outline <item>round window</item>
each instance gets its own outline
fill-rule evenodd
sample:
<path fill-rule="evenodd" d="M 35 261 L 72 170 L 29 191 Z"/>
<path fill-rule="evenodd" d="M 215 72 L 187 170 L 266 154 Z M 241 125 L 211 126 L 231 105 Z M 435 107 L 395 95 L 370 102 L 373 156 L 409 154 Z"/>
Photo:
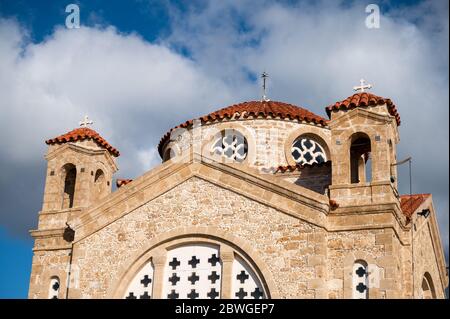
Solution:
<path fill-rule="evenodd" d="M 301 165 L 306 164 L 321 163 L 327 161 L 326 154 L 323 147 L 315 140 L 309 137 L 298 137 L 294 142 L 291 149 L 291 153 L 296 163 Z"/>

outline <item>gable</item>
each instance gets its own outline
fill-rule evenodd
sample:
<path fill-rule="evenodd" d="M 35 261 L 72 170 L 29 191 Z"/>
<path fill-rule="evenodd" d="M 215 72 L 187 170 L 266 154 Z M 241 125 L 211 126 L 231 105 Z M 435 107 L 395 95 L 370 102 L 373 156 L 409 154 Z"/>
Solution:
<path fill-rule="evenodd" d="M 304 269 L 305 273 L 314 275 L 314 266 L 308 264 L 304 252 L 313 250 L 317 243 L 310 240 L 312 234 L 324 232 L 321 228 L 284 213 L 245 196 L 199 177 L 193 176 L 161 195 L 149 201 L 104 227 L 76 242 L 76 265 L 81 269 L 89 269 L 94 265 L 101 265 L 100 269 L 105 269 L 109 271 L 85 271 L 80 274 L 80 282 L 112 282 L 136 260 L 136 256 L 140 256 L 150 249 L 157 248 L 161 241 L 181 239 L 183 235 L 214 234 L 223 238 L 222 234 L 228 234 L 240 240 L 240 248 L 246 251 L 251 247 L 270 269 L 270 273 L 278 273 L 276 280 L 278 289 L 287 289 L 281 285 L 288 281 L 291 270 L 286 262 L 291 259 L 292 265 Z M 86 286 L 83 297 L 99 296 L 104 297 L 111 293 L 106 290 L 109 285 L 105 284 L 95 288 Z M 168 239 L 167 234 L 179 234 Z M 209 232 L 202 232 L 203 228 Z M 305 281 L 309 278 L 306 274 Z M 296 290 L 289 293 L 295 294 Z"/>
<path fill-rule="evenodd" d="M 329 208 L 328 198 L 324 195 L 318 194 L 303 187 L 280 180 L 268 174 L 260 174 L 257 170 L 241 165 L 223 164 L 212 161 L 177 163 L 170 161 L 163 164 L 128 184 L 90 208 L 72 222 L 76 231 L 75 242 L 102 228 L 156 198 L 162 195 L 191 178 L 195 176 L 268 206 L 275 208 L 280 212 L 302 219 L 316 225 L 323 226 L 325 222 L 325 218 Z"/>

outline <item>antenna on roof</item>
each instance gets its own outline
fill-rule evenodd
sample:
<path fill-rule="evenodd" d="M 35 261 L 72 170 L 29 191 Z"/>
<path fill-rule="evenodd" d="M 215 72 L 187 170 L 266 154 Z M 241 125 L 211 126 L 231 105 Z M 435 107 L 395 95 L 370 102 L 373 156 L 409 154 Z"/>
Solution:
<path fill-rule="evenodd" d="M 263 90 L 262 100 L 264 103 L 264 101 L 266 102 L 271 100 L 267 98 L 266 91 L 266 81 L 269 75 L 264 71 L 261 76 L 261 77 L 263 80 L 263 88 L 262 86 Z"/>

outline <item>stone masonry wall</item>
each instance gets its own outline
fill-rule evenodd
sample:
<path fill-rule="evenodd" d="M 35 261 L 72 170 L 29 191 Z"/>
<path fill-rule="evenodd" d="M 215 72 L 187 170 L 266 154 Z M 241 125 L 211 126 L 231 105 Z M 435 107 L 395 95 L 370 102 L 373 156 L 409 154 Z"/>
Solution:
<path fill-rule="evenodd" d="M 129 258 L 142 249 L 149 240 L 178 227 L 192 225 L 213 226 L 230 233 L 251 244 L 270 269 L 281 296 L 288 298 L 314 298 L 316 293 L 314 286 L 309 282 L 318 276 L 316 264 L 310 257 L 317 254 L 324 254 L 324 246 L 317 245 L 317 236 L 325 238 L 322 230 L 261 204 L 197 178 L 193 178 L 159 197 L 76 244 L 74 262 L 82 271 L 79 283 L 81 298 L 100 298 L 105 297 L 110 283 L 118 276 L 117 269 L 130 262 Z"/>
<path fill-rule="evenodd" d="M 414 296 L 418 298 L 424 275 L 427 271 L 430 274 L 433 282 L 437 298 L 443 298 L 445 297 L 443 293 L 444 288 L 441 282 L 434 249 L 435 248 L 431 239 L 430 228 L 431 226 L 429 220 L 422 217 L 416 219 L 415 223 L 416 225 L 416 230 L 414 233 L 414 242 L 413 247 L 414 253 L 413 261 L 414 259 Z"/>

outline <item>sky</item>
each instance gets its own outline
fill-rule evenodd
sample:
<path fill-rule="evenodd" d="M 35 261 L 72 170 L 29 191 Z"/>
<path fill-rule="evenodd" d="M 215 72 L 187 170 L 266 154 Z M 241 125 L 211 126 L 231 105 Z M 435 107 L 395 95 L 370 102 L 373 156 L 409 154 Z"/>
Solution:
<path fill-rule="evenodd" d="M 393 99 L 401 117 L 398 160 L 412 155 L 413 193 L 432 193 L 448 261 L 449 191 L 449 110 L 449 25 L 447 0 L 421 1 L 305 1 L 230 1 L 166 1 L 146 0 L 124 1 L 48 1 L 0 0 L 0 135 L 0 253 L 0 298 L 27 298 L 33 243 L 28 231 L 37 227 L 37 215 L 41 207 L 46 168 L 44 140 L 55 137 L 76 127 L 86 113 L 94 122 L 93 128 L 121 151 L 115 178 L 134 178 L 161 163 L 156 148 L 160 139 L 170 128 L 188 120 L 232 104 L 260 98 L 259 74 L 269 72 L 268 94 L 271 99 L 300 105 L 326 118 L 325 107 L 352 94 L 352 88 L 363 77 L 374 86 L 372 93 Z M 65 24 L 67 4 L 76 3 L 80 9 L 80 28 L 68 29 Z M 378 4 L 381 16 L 379 28 L 366 28 L 367 4 Z M 408 168 L 399 167 L 399 185 L 401 193 L 409 193 Z"/>

